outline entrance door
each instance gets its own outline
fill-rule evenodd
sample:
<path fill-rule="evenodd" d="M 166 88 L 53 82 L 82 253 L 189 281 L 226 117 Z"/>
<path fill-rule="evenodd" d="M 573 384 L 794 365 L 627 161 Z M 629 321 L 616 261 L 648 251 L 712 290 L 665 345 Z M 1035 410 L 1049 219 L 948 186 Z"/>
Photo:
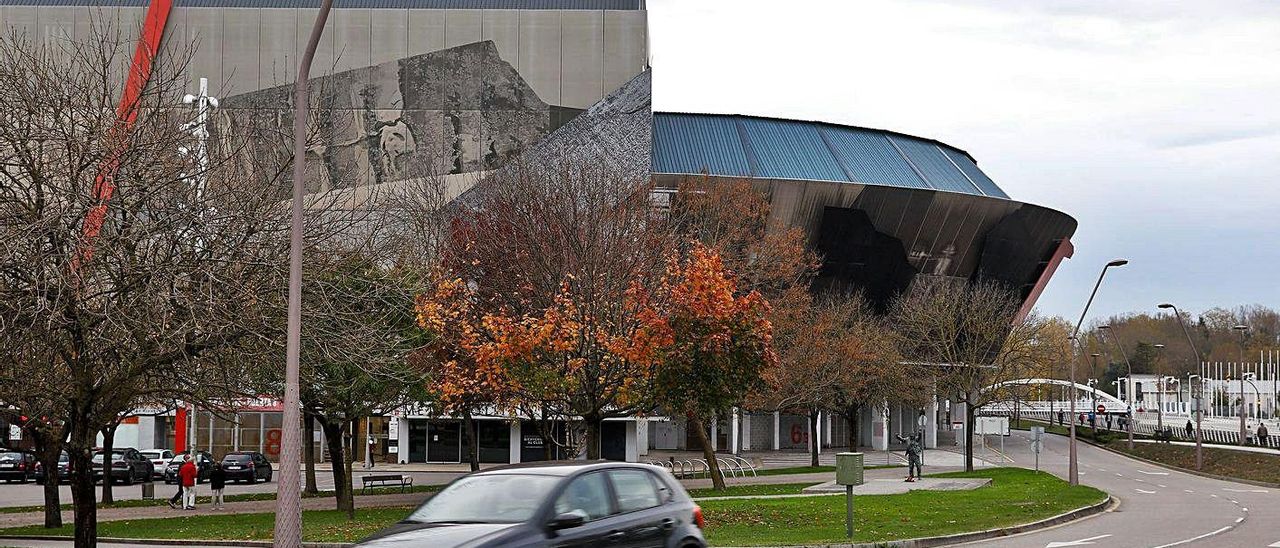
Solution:
<path fill-rule="evenodd" d="M 427 427 L 427 462 L 451 462 L 455 463 L 461 461 L 461 423 L 457 421 L 429 421 Z"/>
<path fill-rule="evenodd" d="M 427 420 L 407 420 L 409 427 L 409 435 L 408 462 L 426 462 L 427 434 Z"/>
<path fill-rule="evenodd" d="M 607 460 L 626 461 L 626 423 L 621 421 L 606 421 L 601 423 L 600 436 L 600 454 L 602 458 Z"/>

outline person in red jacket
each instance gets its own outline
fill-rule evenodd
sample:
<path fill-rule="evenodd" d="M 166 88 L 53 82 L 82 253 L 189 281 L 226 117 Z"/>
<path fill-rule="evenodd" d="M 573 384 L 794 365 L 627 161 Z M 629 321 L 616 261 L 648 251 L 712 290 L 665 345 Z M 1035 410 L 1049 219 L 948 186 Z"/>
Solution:
<path fill-rule="evenodd" d="M 190 510 L 194 510 L 196 506 L 196 488 L 198 473 L 198 469 L 190 456 L 186 456 L 185 462 L 180 468 L 178 474 L 183 489 L 184 509 Z"/>

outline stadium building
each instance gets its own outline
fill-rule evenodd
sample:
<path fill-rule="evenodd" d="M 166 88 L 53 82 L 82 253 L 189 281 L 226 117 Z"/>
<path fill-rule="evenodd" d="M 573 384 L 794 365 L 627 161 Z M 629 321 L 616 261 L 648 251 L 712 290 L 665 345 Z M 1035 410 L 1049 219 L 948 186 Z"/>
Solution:
<path fill-rule="evenodd" d="M 1002 190 L 966 151 L 934 140 L 889 131 L 816 122 L 733 115 L 652 112 L 645 0 L 337 0 L 313 67 L 314 88 L 322 91 L 323 144 L 310 148 L 308 185 L 312 193 L 400 184 L 426 174 L 448 178 L 453 193 L 463 195 L 480 176 L 518 155 L 575 145 L 606 149 L 632 169 L 649 171 L 659 187 L 675 188 L 684 177 L 751 181 L 770 196 L 774 218 L 802 229 L 823 258 L 820 285 L 859 287 L 880 308 L 920 276 L 996 279 L 1020 290 L 1028 312 L 1061 260 L 1071 255 L 1075 221 L 1065 213 L 1015 200 Z M 195 47 L 187 73 L 194 94 L 202 77 L 209 82 L 208 93 L 222 100 L 213 125 L 275 120 L 284 130 L 290 122 L 292 78 L 318 3 L 314 0 L 100 0 L 0 0 L 0 29 L 17 31 L 44 42 L 84 39 L 95 26 L 161 32 L 164 52 L 184 43 Z M 279 404 L 265 400 L 234 421 L 188 410 L 126 422 L 117 435 L 116 446 L 184 448 L 192 442 L 217 454 L 236 449 L 278 452 Z M 461 422 L 416 407 L 365 420 L 377 460 L 456 463 L 464 458 Z M 734 413 L 714 424 L 711 437 L 721 450 L 787 450 L 843 443 L 847 426 L 840 418 L 822 417 L 819 431 L 810 433 L 806 417 L 775 413 Z M 648 451 L 696 448 L 679 420 L 628 419 L 605 422 L 601 453 L 608 458 L 638 460 Z M 477 418 L 478 446 L 483 461 L 512 462 L 542 458 L 541 439 L 509 416 Z M 885 449 L 894 435 L 916 429 L 917 410 L 889 408 L 864 413 L 860 445 Z M 926 444 L 935 447 L 954 406 L 938 400 L 925 414 Z"/>

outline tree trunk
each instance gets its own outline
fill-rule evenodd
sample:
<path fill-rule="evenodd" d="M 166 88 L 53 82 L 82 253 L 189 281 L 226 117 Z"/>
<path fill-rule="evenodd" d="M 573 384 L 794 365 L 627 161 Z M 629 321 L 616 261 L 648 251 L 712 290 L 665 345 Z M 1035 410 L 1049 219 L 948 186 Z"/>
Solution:
<path fill-rule="evenodd" d="M 305 466 L 305 485 L 304 492 L 310 494 L 316 494 L 319 492 L 317 484 L 315 464 L 316 464 L 316 457 L 314 443 L 315 432 L 314 417 L 311 413 L 304 412 L 304 432 L 303 447 Z"/>
<path fill-rule="evenodd" d="M 64 444 L 60 431 L 49 432 L 42 428 L 35 428 L 32 433 L 40 463 L 45 472 L 44 495 L 45 528 L 62 528 L 62 520 L 60 502 L 58 463 Z"/>
<path fill-rule="evenodd" d="M 974 469 L 973 463 L 974 459 L 973 447 L 975 419 L 976 414 L 975 407 L 973 403 L 974 399 L 970 393 L 970 397 L 966 397 L 965 406 L 965 426 L 964 435 L 966 440 L 964 456 L 966 472 L 972 472 Z"/>
<path fill-rule="evenodd" d="M 97 504 L 92 469 L 92 451 L 97 431 L 88 424 L 88 414 L 78 410 L 73 410 L 70 417 L 71 433 L 68 449 L 71 469 L 71 490 L 74 512 L 74 548 L 95 548 L 97 540 L 96 525 L 96 512 Z"/>
<path fill-rule="evenodd" d="M 601 428 L 602 419 L 597 415 L 584 416 L 584 420 L 586 429 L 586 458 L 589 460 L 596 460 L 601 458 L 600 444 Z"/>
<path fill-rule="evenodd" d="M 860 435 L 860 407 L 854 404 L 848 406 L 845 413 L 845 418 L 848 423 L 847 434 L 849 451 L 853 452 L 857 451 Z"/>
<path fill-rule="evenodd" d="M 718 490 L 724 490 L 726 486 L 707 432 L 705 422 L 698 416 L 692 412 L 687 414 L 687 428 L 692 429 L 702 447 L 704 458 L 708 465 L 710 474 L 713 484 L 713 489 Z"/>
<path fill-rule="evenodd" d="M 102 491 L 101 504 L 110 504 L 114 503 L 113 492 L 113 464 L 112 453 L 114 446 L 114 436 L 117 426 L 113 424 L 101 430 L 103 437 L 103 468 Z"/>
<path fill-rule="evenodd" d="M 819 449 L 820 438 L 818 435 L 819 410 L 815 408 L 810 410 L 809 415 L 809 423 L 810 453 L 811 461 L 810 466 L 815 467 L 819 466 Z"/>
<path fill-rule="evenodd" d="M 354 505 L 351 480 L 348 474 L 346 462 L 344 432 L 346 425 L 346 421 L 336 421 L 328 419 L 322 415 L 317 415 L 326 439 L 326 444 L 330 453 L 331 469 L 334 483 L 336 504 L 336 510 L 346 512 L 349 520 L 354 520 Z"/>
<path fill-rule="evenodd" d="M 470 408 L 463 411 L 463 425 L 464 441 L 467 451 L 466 456 L 472 472 L 479 471 L 480 468 L 479 463 L 478 446 L 476 436 L 475 425 Z"/>

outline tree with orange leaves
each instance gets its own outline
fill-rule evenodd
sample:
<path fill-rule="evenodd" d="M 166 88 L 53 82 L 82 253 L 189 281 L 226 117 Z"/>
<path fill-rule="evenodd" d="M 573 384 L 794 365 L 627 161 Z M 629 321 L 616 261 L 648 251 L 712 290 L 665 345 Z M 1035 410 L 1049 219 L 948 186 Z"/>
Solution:
<path fill-rule="evenodd" d="M 670 260 L 662 288 L 666 301 L 660 322 L 665 324 L 660 330 L 670 334 L 670 344 L 662 351 L 662 360 L 656 371 L 654 392 L 657 403 L 670 412 L 683 414 L 702 446 L 715 488 L 724 488 L 724 482 L 707 434 L 705 420 L 719 412 L 742 401 L 748 392 L 762 385 L 762 375 L 778 361 L 773 348 L 771 323 L 768 318 L 769 305 L 756 290 L 741 295 L 736 279 L 725 269 L 723 259 L 715 251 L 695 242 L 686 258 Z"/>

